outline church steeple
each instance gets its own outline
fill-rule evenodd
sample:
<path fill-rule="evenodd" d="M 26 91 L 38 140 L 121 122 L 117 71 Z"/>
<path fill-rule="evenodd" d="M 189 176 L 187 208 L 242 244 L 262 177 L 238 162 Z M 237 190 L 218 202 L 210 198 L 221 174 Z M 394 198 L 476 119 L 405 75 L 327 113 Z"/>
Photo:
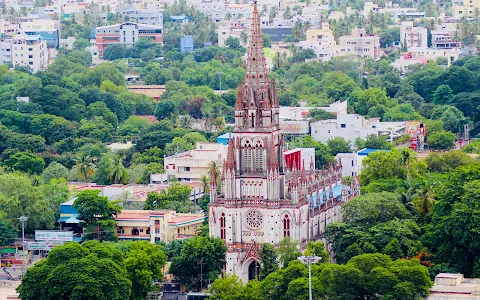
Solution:
<path fill-rule="evenodd" d="M 252 20 L 250 30 L 249 43 L 247 52 L 246 71 L 245 81 L 247 85 L 251 86 L 255 86 L 258 88 L 268 84 L 268 76 L 265 57 L 263 51 L 263 40 L 262 35 L 260 18 L 257 7 L 256 0 L 253 7 Z"/>

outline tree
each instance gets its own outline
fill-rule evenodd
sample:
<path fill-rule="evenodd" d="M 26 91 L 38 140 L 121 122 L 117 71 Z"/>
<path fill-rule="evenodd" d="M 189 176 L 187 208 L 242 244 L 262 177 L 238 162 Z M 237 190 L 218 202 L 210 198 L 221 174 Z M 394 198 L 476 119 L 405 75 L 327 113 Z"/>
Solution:
<path fill-rule="evenodd" d="M 19 171 L 31 174 L 41 174 L 45 165 L 45 161 L 40 157 L 32 153 L 28 152 L 19 152 L 12 155 L 6 160 L 4 161 L 4 165 L 8 167 L 11 171 Z"/>
<path fill-rule="evenodd" d="M 73 208 L 77 210 L 79 215 L 78 217 L 81 221 L 80 225 L 85 228 L 85 233 L 83 237 L 84 240 L 98 239 L 99 240 L 115 241 L 117 239 L 116 232 L 116 223 L 113 217 L 120 213 L 121 207 L 114 202 L 110 202 L 107 197 L 99 195 L 100 191 L 98 190 L 87 190 L 79 193 L 73 204 Z"/>
<path fill-rule="evenodd" d="M 383 250 L 383 253 L 389 256 L 393 259 L 397 259 L 405 257 L 404 256 L 404 254 L 402 250 L 399 242 L 398 239 L 394 238 L 389 242 Z"/>
<path fill-rule="evenodd" d="M 345 138 L 339 137 L 336 137 L 332 138 L 327 141 L 327 145 L 331 152 L 331 156 L 335 156 L 339 153 L 350 153 L 351 151 L 349 142 L 344 139 Z"/>
<path fill-rule="evenodd" d="M 124 253 L 125 257 L 125 265 L 128 275 L 128 277 L 132 283 L 132 293 L 129 298 L 132 300 L 138 300 L 145 299 L 148 292 L 154 289 L 153 282 L 156 281 L 163 281 L 162 269 L 166 262 L 167 257 L 160 246 L 144 241 L 123 241 L 114 245 Z"/>
<path fill-rule="evenodd" d="M 0 212 L 0 219 L 3 221 L 0 221 L 0 246 L 9 246 L 18 238 L 18 234 L 19 230 L 14 226 L 12 225 L 10 221 L 6 219 L 7 215 L 6 213 L 2 212 Z"/>
<path fill-rule="evenodd" d="M 380 193 L 373 193 L 357 196 L 343 206 L 343 215 L 345 222 L 354 225 L 366 225 L 389 221 L 397 218 L 402 219 L 411 217 L 411 215 L 394 194 L 386 192 Z"/>
<path fill-rule="evenodd" d="M 217 238 L 207 237 L 195 237 L 186 241 L 181 251 L 180 256 L 173 258 L 170 268 L 170 273 L 178 277 L 181 283 L 188 283 L 192 286 L 200 287 L 200 273 L 203 272 L 203 280 L 206 282 L 216 279 L 219 275 L 225 263 L 226 263 L 225 254 L 227 250 L 223 240 Z M 201 271 L 201 265 L 197 262 L 203 262 Z"/>
<path fill-rule="evenodd" d="M 68 178 L 68 169 L 61 164 L 57 162 L 53 162 L 48 165 L 48 167 L 44 169 L 42 175 L 44 183 L 48 183 L 53 179 L 57 179 L 61 178 L 66 179 Z"/>
<path fill-rule="evenodd" d="M 269 274 L 277 271 L 278 269 L 278 265 L 277 256 L 274 249 L 272 245 L 267 243 L 263 243 L 260 252 L 260 261 L 261 265 L 260 274 L 260 278 L 262 279 L 266 278 Z"/>
<path fill-rule="evenodd" d="M 121 44 L 112 44 L 105 48 L 103 55 L 104 60 L 114 60 L 121 59 L 125 57 L 126 57 L 126 49 L 125 45 Z"/>
<path fill-rule="evenodd" d="M 408 171 L 406 164 L 402 163 L 405 159 L 404 152 L 400 149 L 395 148 L 388 151 L 377 151 L 370 154 L 362 163 L 362 172 L 360 175 L 360 182 L 365 186 L 372 182 L 387 179 L 402 179 L 407 180 L 408 173 L 410 172 L 411 181 L 418 178 L 425 172 L 426 166 L 424 162 L 413 159 L 415 154 L 411 153 L 409 154 L 410 166 L 410 171 Z"/>
<path fill-rule="evenodd" d="M 351 100 L 348 100 L 355 106 L 355 110 L 358 114 L 365 115 L 369 114 L 369 110 L 373 107 L 379 105 L 383 105 L 388 107 L 392 106 L 392 102 L 390 98 L 386 94 L 385 90 L 378 88 L 370 88 L 365 90 L 358 90 L 351 95 Z"/>
<path fill-rule="evenodd" d="M 111 183 L 115 184 L 119 183 L 126 184 L 128 181 L 129 176 L 127 170 L 123 164 L 123 158 L 118 155 L 114 157 L 112 163 L 111 169 L 108 171 L 110 171 L 107 177 L 111 182 Z"/>
<path fill-rule="evenodd" d="M 430 147 L 431 148 L 435 150 L 447 150 L 451 149 L 455 146 L 456 136 L 455 134 L 450 132 L 444 131 L 440 131 L 434 133 L 430 135 L 428 139 L 428 143 Z"/>
<path fill-rule="evenodd" d="M 157 105 L 155 112 L 155 116 L 158 120 L 162 120 L 170 117 L 175 111 L 175 105 L 172 101 L 166 100 L 161 100 Z"/>
<path fill-rule="evenodd" d="M 298 250 L 297 246 L 297 242 L 293 241 L 289 237 L 285 237 L 285 238 L 281 240 L 277 249 L 277 253 L 279 257 L 279 261 L 284 268 L 288 267 L 289 262 L 297 259 L 297 257 L 301 256 L 301 252 Z"/>
<path fill-rule="evenodd" d="M 168 189 L 157 192 L 152 192 L 147 195 L 147 199 L 145 202 L 145 209 L 149 210 L 158 209 L 170 209 L 174 210 L 178 212 L 189 212 L 193 210 L 194 204 L 190 201 L 191 189 L 189 186 L 176 182 L 170 185 Z"/>
<path fill-rule="evenodd" d="M 90 155 L 84 153 L 80 153 L 82 154 L 76 159 L 75 160 L 76 164 L 74 168 L 77 177 L 81 180 L 88 180 L 95 172 L 95 164 L 94 164 Z"/>
<path fill-rule="evenodd" d="M 325 244 L 322 242 L 316 242 L 310 241 L 307 243 L 307 247 L 305 251 L 305 255 L 316 256 L 321 257 L 321 259 L 320 263 L 325 263 L 329 262 L 329 255 L 327 251 L 325 249 Z"/>
<path fill-rule="evenodd" d="M 230 36 L 225 40 L 225 45 L 229 48 L 231 49 L 238 50 L 242 48 L 241 43 L 239 39 L 234 37 Z"/>
<path fill-rule="evenodd" d="M 235 275 L 228 275 L 222 279 L 218 279 L 213 282 L 209 290 L 210 294 L 211 294 L 210 299 L 215 300 L 227 300 L 242 299 L 244 287 L 240 279 Z"/>
<path fill-rule="evenodd" d="M 433 95 L 433 103 L 442 105 L 445 104 L 450 101 L 450 100 L 453 96 L 453 91 L 450 87 L 449 85 L 440 85 L 435 91 Z"/>
<path fill-rule="evenodd" d="M 28 269 L 18 289 L 21 299 L 44 300 L 64 299 L 67 295 L 68 299 L 121 300 L 129 298 L 132 288 L 132 283 L 129 279 L 124 264 L 122 253 L 112 245 L 95 241 L 90 241 L 81 245 L 77 243 L 69 243 L 57 246 L 49 252 L 49 256 Z M 65 281 L 66 276 L 69 280 Z"/>

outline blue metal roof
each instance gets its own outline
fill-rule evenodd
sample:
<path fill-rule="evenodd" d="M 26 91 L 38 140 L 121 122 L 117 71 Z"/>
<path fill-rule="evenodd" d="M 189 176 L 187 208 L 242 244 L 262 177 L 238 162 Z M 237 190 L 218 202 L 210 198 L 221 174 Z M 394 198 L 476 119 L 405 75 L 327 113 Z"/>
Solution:
<path fill-rule="evenodd" d="M 314 207 L 318 207 L 320 205 L 318 204 L 323 204 L 323 190 L 318 194 L 318 198 L 317 199 L 317 194 L 312 194 L 312 195 L 309 200 L 312 201 L 313 201 Z M 332 188 L 334 197 L 336 198 L 341 196 L 341 193 L 343 186 L 340 182 L 337 186 L 333 186 Z M 326 189 L 325 194 L 326 192 L 326 198 L 329 199 L 329 189 Z"/>
<path fill-rule="evenodd" d="M 361 150 L 356 153 L 360 156 L 367 156 L 371 153 L 378 151 L 388 151 L 390 150 L 381 149 L 369 148 L 365 148 Z"/>

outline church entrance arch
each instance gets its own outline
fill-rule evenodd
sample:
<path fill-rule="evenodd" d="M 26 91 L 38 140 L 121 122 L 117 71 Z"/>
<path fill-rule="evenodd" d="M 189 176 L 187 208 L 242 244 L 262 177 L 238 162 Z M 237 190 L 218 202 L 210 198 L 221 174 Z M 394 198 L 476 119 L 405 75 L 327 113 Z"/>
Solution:
<path fill-rule="evenodd" d="M 258 261 L 254 260 L 252 260 L 248 267 L 248 281 L 256 279 L 258 280 L 260 275 L 260 265 Z"/>

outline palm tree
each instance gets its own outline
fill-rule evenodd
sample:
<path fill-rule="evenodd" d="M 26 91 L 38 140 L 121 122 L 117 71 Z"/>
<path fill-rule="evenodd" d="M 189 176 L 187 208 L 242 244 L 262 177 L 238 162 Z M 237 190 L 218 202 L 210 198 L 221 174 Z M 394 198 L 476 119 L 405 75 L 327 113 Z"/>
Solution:
<path fill-rule="evenodd" d="M 244 31 L 243 30 L 240 34 L 240 39 L 242 43 L 242 44 L 245 48 L 247 45 L 248 40 L 248 36 L 246 32 Z"/>
<path fill-rule="evenodd" d="M 83 153 L 81 156 L 76 159 L 75 158 L 76 165 L 74 166 L 77 176 L 80 180 L 86 180 L 95 173 L 95 165 L 92 160 L 92 158 L 88 155 Z"/>
<path fill-rule="evenodd" d="M 129 175 L 127 170 L 123 164 L 123 157 L 117 156 L 113 157 L 113 162 L 111 170 L 107 177 L 110 181 L 112 184 L 123 183 L 124 184 L 128 182 Z"/>
<path fill-rule="evenodd" d="M 402 151 L 402 155 L 401 159 L 403 164 L 406 164 L 407 170 L 407 183 L 410 184 L 411 178 L 411 168 L 410 161 L 413 156 L 413 155 L 410 149 L 408 148 L 403 148 Z"/>
<path fill-rule="evenodd" d="M 209 190 L 209 177 L 208 179 L 207 175 L 203 175 L 201 179 L 201 185 L 204 192 L 205 195 Z"/>
<path fill-rule="evenodd" d="M 415 195 L 415 191 L 412 187 L 407 184 L 408 187 L 406 191 L 398 193 L 397 196 L 399 200 L 411 214 L 416 214 L 417 210 L 413 202 L 414 197 Z"/>
<path fill-rule="evenodd" d="M 417 210 L 420 215 L 422 220 L 425 221 L 427 217 L 431 214 L 434 204 L 434 193 L 430 185 L 427 181 L 423 181 L 420 187 L 417 189 L 413 199 L 413 203 L 414 203 Z"/>
<path fill-rule="evenodd" d="M 210 175 L 210 170 L 215 169 L 217 180 L 217 186 L 219 194 L 221 191 L 221 180 L 220 163 L 217 161 L 214 161 L 210 162 L 208 169 L 209 170 L 207 180 L 208 184 L 210 182 L 210 178 L 211 174 Z M 202 177 L 202 181 L 203 183 L 203 179 Z"/>

